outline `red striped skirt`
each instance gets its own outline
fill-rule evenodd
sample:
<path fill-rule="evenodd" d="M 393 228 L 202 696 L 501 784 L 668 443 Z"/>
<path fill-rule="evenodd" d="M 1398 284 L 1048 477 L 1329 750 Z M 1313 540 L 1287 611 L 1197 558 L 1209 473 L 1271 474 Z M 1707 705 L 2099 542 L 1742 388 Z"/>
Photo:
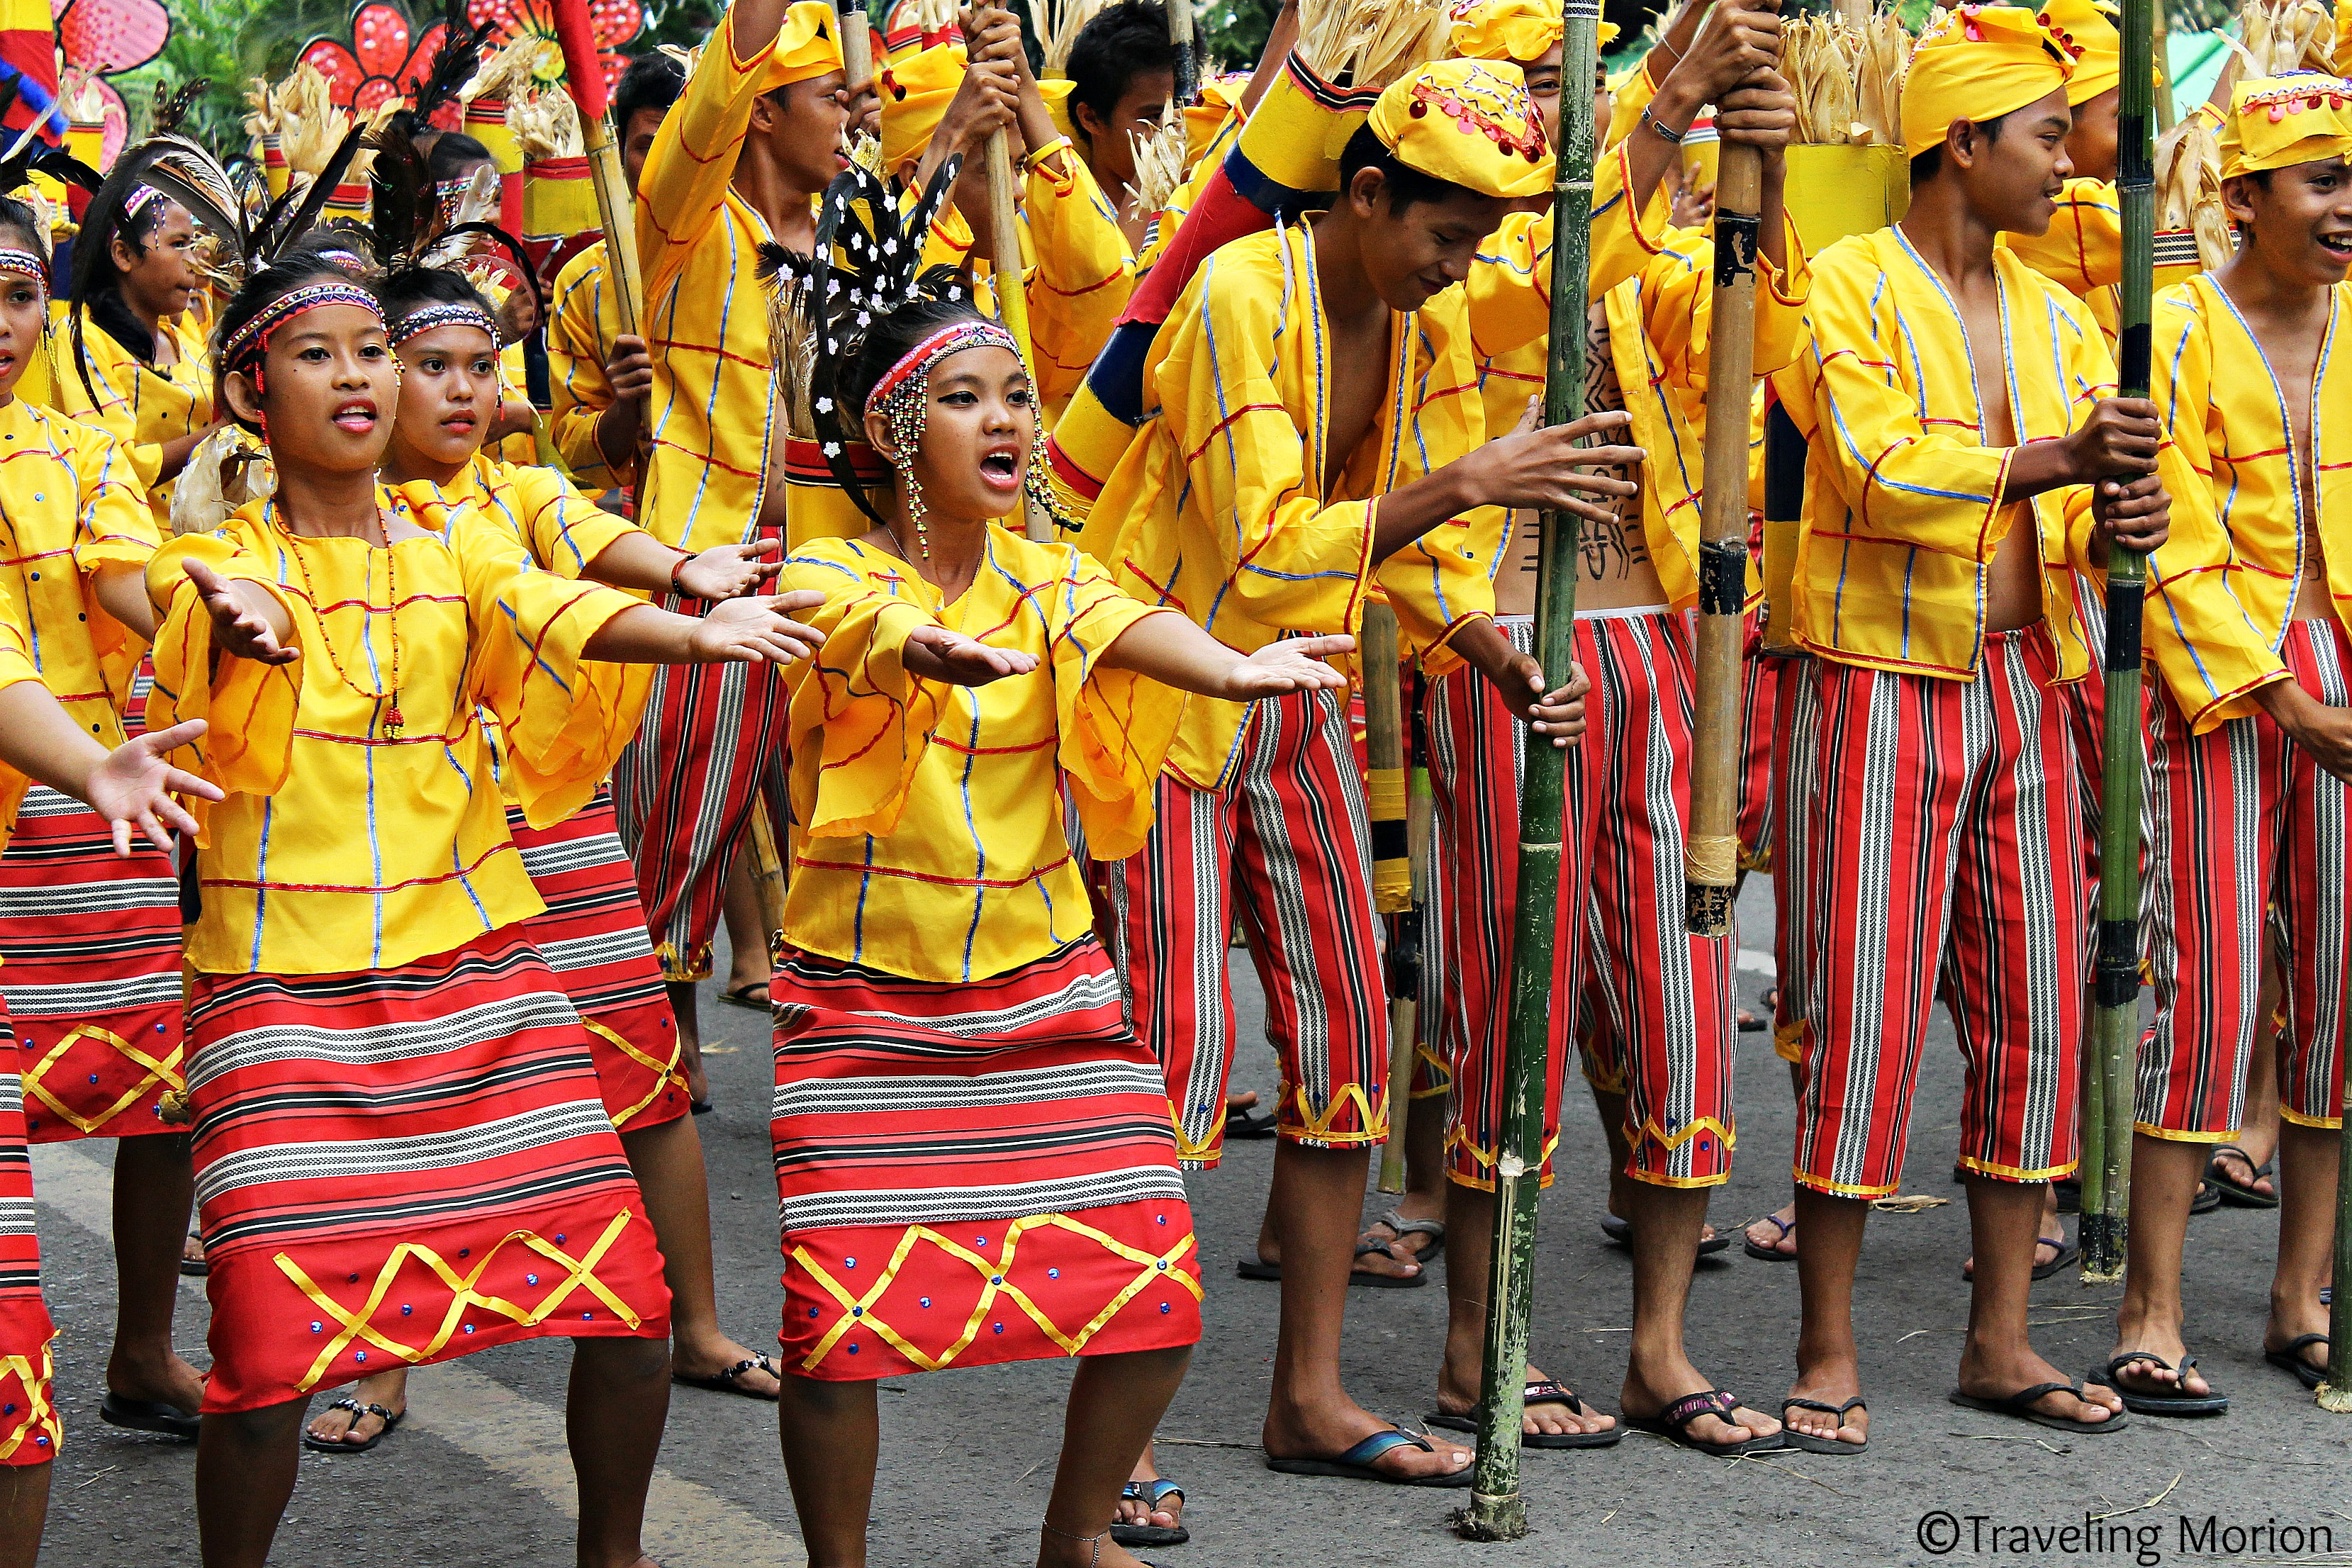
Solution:
<path fill-rule="evenodd" d="M 566 820 L 547 828 L 531 828 L 516 807 L 508 808 L 509 831 L 547 909 L 522 926 L 584 1023 L 604 1107 L 617 1131 L 654 1126 L 687 1114 L 689 1105 L 676 1022 L 650 943 L 633 867 L 617 837 L 609 790 L 600 789 L 591 804 Z"/>
<path fill-rule="evenodd" d="M 776 1088 L 772 1128 L 780 1195 L 786 1300 L 780 1343 L 801 1376 L 863 1381 L 918 1370 L 1187 1346 L 1200 1338 L 1198 1251 L 1175 1154 L 1171 1113 L 1158 1064 L 1123 1021 L 1118 984 L 1098 942 L 1089 937 L 1006 974 L 964 985 L 913 981 L 788 949 L 774 977 Z"/>
<path fill-rule="evenodd" d="M 39 1246 L 35 1228 L 35 1202 L 18 1074 L 17 1050 L 5 1015 L 0 1013 L 0 1467 L 45 1464 L 55 1458 L 61 1436 L 61 1423 L 51 1396 L 51 1345 L 55 1331 L 41 1292 Z"/>
<path fill-rule="evenodd" d="M 260 1408 L 392 1367 L 442 1361 L 514 1340 L 556 1336 L 663 1337 L 669 1323 L 661 1258 L 636 1185 L 601 1100 L 578 1016 L 521 928 L 507 927 L 450 952 L 383 971 L 287 976 L 198 973 L 192 983 L 190 1094 L 195 1114 L 194 1166 L 213 1314 L 206 1412 Z"/>
<path fill-rule="evenodd" d="M 62 794 L 37 785 L 29 792 L 0 862 L 0 990 L 20 1034 L 26 1135 L 39 1142 L 175 1131 L 158 1113 L 162 1095 L 183 1089 L 182 925 L 172 858 L 140 838 L 130 859 L 116 858 L 108 828 L 95 812 Z"/>

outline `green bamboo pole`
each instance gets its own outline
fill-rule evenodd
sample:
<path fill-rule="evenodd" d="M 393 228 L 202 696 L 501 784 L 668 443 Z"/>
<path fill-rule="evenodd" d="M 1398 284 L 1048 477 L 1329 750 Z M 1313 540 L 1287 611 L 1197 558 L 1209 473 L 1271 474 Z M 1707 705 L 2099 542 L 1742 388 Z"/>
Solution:
<path fill-rule="evenodd" d="M 1519 1484 L 1524 1383 L 1532 1308 L 1532 1273 L 1542 1150 L 1555 929 L 1558 922 L 1566 752 L 1530 729 L 1525 737 L 1510 1015 L 1503 1074 L 1504 1114 L 1494 1175 L 1495 1195 L 1476 1458 L 1470 1503 L 1454 1517 L 1457 1532 L 1473 1541 L 1517 1540 L 1528 1531 Z M 1598 0 L 1566 0 L 1559 146 L 1555 171 L 1549 340 L 1545 397 L 1545 421 L 1557 426 L 1581 417 L 1586 364 L 1590 216 L 1595 148 L 1591 88 L 1597 58 Z M 1536 653 L 1548 681 L 1562 677 L 1573 660 L 1578 530 L 1573 513 L 1546 513 L 1538 563 Z"/>
<path fill-rule="evenodd" d="M 2333 1413 L 2352 1414 L 2352 1112 L 2347 1112 L 2352 1095 L 2347 1093 L 2337 1104 L 2343 1130 L 2340 1136 L 2336 1223 L 2333 1263 L 2333 1290 L 2329 1320 L 2330 1351 L 2326 1373 L 2317 1392 L 2317 1404 Z"/>
<path fill-rule="evenodd" d="M 2105 605 L 2104 753 L 2101 800 L 2100 885 L 2093 1044 L 2084 1113 L 2081 1279 L 2085 1285 L 2111 1283 L 2122 1275 L 2126 1250 L 2128 1188 L 2139 1022 L 2138 921 L 2143 742 L 2140 726 L 2145 561 L 2140 552 L 2116 546 L 2110 556 Z M 2121 17 L 2121 71 L 2117 160 L 2124 257 L 2118 351 L 2120 396 L 2145 399 L 2150 388 L 2154 242 L 2154 10 L 2157 0 L 2124 0 Z"/>

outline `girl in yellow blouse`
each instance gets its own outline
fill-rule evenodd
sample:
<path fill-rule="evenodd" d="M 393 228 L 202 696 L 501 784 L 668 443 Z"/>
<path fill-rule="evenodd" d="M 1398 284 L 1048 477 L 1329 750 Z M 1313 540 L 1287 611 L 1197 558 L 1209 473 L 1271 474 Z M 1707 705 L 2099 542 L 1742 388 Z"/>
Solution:
<path fill-rule="evenodd" d="M 1245 657 L 1119 591 L 1097 564 L 1066 545 L 1032 543 L 1000 523 L 1043 487 L 1032 389 L 1008 333 L 960 302 L 923 298 L 876 311 L 870 332 L 843 343 L 838 377 L 818 388 L 898 470 L 894 486 L 860 500 L 879 523 L 861 539 L 811 541 L 788 559 L 782 584 L 823 591 L 821 656 L 789 673 L 793 862 L 778 974 L 775 1146 L 787 1266 L 782 1431 L 788 1474 L 813 1561 L 862 1561 L 877 1445 L 876 1379 L 945 1366 L 1079 1355 L 1060 1468 L 1040 1531 L 1040 1564 L 1134 1564 L 1108 1534 L 1117 1500 L 1199 1336 L 1198 1264 L 1164 1088 L 1151 1054 L 1129 1030 L 1071 848 L 1069 810 L 1096 856 L 1132 854 L 1149 828 L 1153 783 L 1187 690 L 1236 700 L 1344 684 L 1318 657 L 1349 649 L 1349 637 L 1290 638 Z"/>
<path fill-rule="evenodd" d="M 211 532 L 175 539 L 152 563 L 147 585 L 158 610 L 156 719 L 220 716 L 194 761 L 227 795 L 206 812 L 194 869 L 203 904 L 190 929 L 190 1094 L 214 1321 L 197 1476 L 199 1529 L 208 1561 L 259 1563 L 292 1488 L 303 1405 L 314 1390 L 527 1337 L 574 1336 L 572 1387 L 598 1417 L 571 1424 L 582 1485 L 579 1561 L 612 1568 L 643 1563 L 637 1530 L 667 1402 L 668 1298 L 644 1203 L 604 1108 L 579 1017 L 520 927 L 542 907 L 509 836 L 481 710 L 499 720 L 519 797 L 532 821 L 556 821 L 590 799 L 627 733 L 614 707 L 626 662 L 792 659 L 816 639 L 766 599 L 737 600 L 697 620 L 539 570 L 503 526 L 421 482 L 392 489 L 377 481 L 400 378 L 374 294 L 336 266 L 299 253 L 249 278 L 221 320 L 221 405 L 269 446 L 278 489 Z"/>
<path fill-rule="evenodd" d="M 586 807 L 560 822 L 533 826 L 518 803 L 507 805 L 508 827 L 548 909 L 524 927 L 582 1015 L 604 1101 L 647 1202 L 673 1301 L 673 1376 L 699 1387 L 773 1397 L 772 1364 L 719 1331 L 714 1300 L 704 1159 L 689 1107 L 676 1026 L 649 944 L 631 866 L 616 839 L 609 793 L 601 789 Z M 668 589 L 674 577 L 683 593 L 716 603 L 751 591 L 777 571 L 772 542 L 718 546 L 689 558 L 595 505 L 551 468 L 508 467 L 481 450 L 501 397 L 492 306 L 458 273 L 403 265 L 380 281 L 391 341 L 403 367 L 399 405 L 381 475 L 394 487 L 423 481 L 506 527 L 543 571 L 645 592 Z M 403 1366 L 364 1379 L 352 1396 L 320 1413 L 306 1426 L 306 1446 L 329 1452 L 367 1451 L 406 1409 L 407 1370 Z M 643 703 L 642 667 L 614 712 L 622 723 Z"/>
<path fill-rule="evenodd" d="M 172 484 L 197 444 L 216 426 L 204 330 L 187 313 L 203 283 L 196 258 L 201 235 L 188 209 L 150 186 L 135 182 L 127 160 L 94 196 L 73 250 L 72 287 L 68 310 L 53 343 L 48 400 L 59 411 L 109 431 L 121 443 L 161 522 L 168 517 Z"/>

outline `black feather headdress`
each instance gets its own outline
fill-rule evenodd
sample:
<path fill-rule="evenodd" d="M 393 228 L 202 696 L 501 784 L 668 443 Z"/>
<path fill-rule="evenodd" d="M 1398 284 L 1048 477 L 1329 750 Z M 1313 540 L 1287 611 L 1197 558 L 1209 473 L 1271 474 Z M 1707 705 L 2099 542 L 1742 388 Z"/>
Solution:
<path fill-rule="evenodd" d="M 389 128 L 371 137 L 368 143 L 375 154 L 372 169 L 372 240 L 375 262 L 386 277 L 424 268 L 457 269 L 470 241 L 478 237 L 505 253 L 542 313 L 544 307 L 543 290 L 526 248 L 519 238 L 495 224 L 471 220 L 436 230 L 441 210 L 426 156 L 409 137 Z"/>
<path fill-rule="evenodd" d="M 411 112 L 416 131 L 423 132 L 442 105 L 451 101 L 479 69 L 483 52 L 496 26 L 490 21 L 474 25 L 467 20 L 466 0 L 452 0 L 444 20 L 444 35 L 426 72 L 415 87 Z"/>
<path fill-rule="evenodd" d="M 762 246 L 762 274 L 784 278 L 800 268 L 806 276 L 793 301 L 811 348 L 810 402 L 813 426 L 828 468 L 859 510 L 879 525 L 887 525 L 870 500 L 850 447 L 865 444 L 860 411 L 846 408 L 841 392 L 841 374 L 859 355 L 867 331 L 877 318 L 917 297 L 958 300 L 969 293 L 962 273 L 947 267 L 921 268 L 921 257 L 929 229 L 961 172 L 961 155 L 951 155 L 939 166 L 918 200 L 901 216 L 901 187 L 855 163 L 835 177 L 822 198 L 810 260 L 805 263 L 776 246 Z"/>

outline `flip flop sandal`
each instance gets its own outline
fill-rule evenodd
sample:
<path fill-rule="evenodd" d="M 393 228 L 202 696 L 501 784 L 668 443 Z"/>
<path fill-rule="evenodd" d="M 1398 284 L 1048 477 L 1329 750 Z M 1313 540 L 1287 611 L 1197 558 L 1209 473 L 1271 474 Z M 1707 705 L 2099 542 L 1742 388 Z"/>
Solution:
<path fill-rule="evenodd" d="M 1235 1266 L 1236 1278 L 1247 1280 L 1279 1282 L 1283 1277 L 1280 1262 L 1268 1262 L 1252 1256 L 1238 1260 Z"/>
<path fill-rule="evenodd" d="M 200 1433 L 200 1417 L 167 1402 L 142 1400 L 109 1392 L 104 1397 L 100 1413 L 103 1422 L 124 1429 L 162 1434 L 187 1440 L 194 1440 Z"/>
<path fill-rule="evenodd" d="M 2200 1215 L 2212 1212 L 2222 1206 L 2224 1200 L 2219 1187 L 2210 1180 L 2201 1181 L 2189 1211 L 2191 1215 Z"/>
<path fill-rule="evenodd" d="M 1431 1220 L 1406 1220 L 1393 1208 L 1378 1217 L 1375 1223 L 1389 1225 L 1397 1237 L 1423 1234 L 1433 1235 L 1437 1239 L 1428 1247 L 1414 1249 L 1414 1261 L 1424 1262 L 1442 1247 L 1444 1229 L 1443 1222 Z M 1348 1281 L 1352 1288 L 1399 1289 L 1419 1288 L 1426 1285 L 1429 1278 L 1425 1271 L 1409 1276 L 1397 1276 L 1351 1268 Z M 1390 1243 L 1364 1239 L 1357 1244 L 1354 1256 L 1359 1258 L 1370 1256 L 1389 1256 Z"/>
<path fill-rule="evenodd" d="M 1622 1441 L 1622 1426 L 1598 1432 L 1558 1433 L 1521 1431 L 1521 1448 L 1558 1450 L 1607 1447 Z M 1523 1405 L 1554 1405 L 1565 1406 L 1572 1415 L 1584 1415 L 1588 1409 L 1578 1395 L 1554 1380 L 1529 1380 L 1523 1387 Z M 1462 1415 L 1435 1410 L 1423 1417 L 1427 1426 L 1475 1434 L 1479 1430 L 1483 1403 Z"/>
<path fill-rule="evenodd" d="M 1843 1428 L 1846 1414 L 1856 1408 L 1867 1409 L 1865 1399 L 1856 1396 L 1836 1405 L 1803 1397 L 1790 1397 L 1782 1402 L 1783 1437 L 1785 1446 L 1820 1454 L 1842 1456 L 1863 1454 L 1868 1447 L 1867 1438 L 1861 1444 L 1851 1444 L 1835 1437 L 1823 1437 L 1797 1430 L 1787 1423 L 1788 1413 L 1792 1407 L 1834 1415 Z"/>
<path fill-rule="evenodd" d="M 2252 1170 L 2255 1180 L 2274 1176 L 2275 1159 L 2255 1165 L 2248 1152 L 2235 1143 L 2224 1143 L 2214 1147 L 2204 1178 L 2219 1191 L 2221 1201 L 2234 1206 L 2261 1209 L 2276 1209 L 2280 1202 L 2277 1193 L 2263 1194 L 2249 1183 L 2241 1183 L 2229 1174 L 2221 1163 L 2221 1156 L 2233 1153 Z"/>
<path fill-rule="evenodd" d="M 200 1232 L 190 1230 L 189 1238 L 199 1243 L 197 1255 L 192 1258 L 187 1255 L 185 1247 L 178 1262 L 178 1270 L 181 1276 L 201 1278 L 208 1276 L 209 1264 L 202 1250 Z"/>
<path fill-rule="evenodd" d="M 2314 1344 L 2327 1345 L 2331 1343 L 2329 1336 L 2322 1333 L 2310 1333 L 2297 1337 L 2282 1350 L 2263 1350 L 2263 1359 L 2267 1363 L 2294 1375 L 2305 1388 L 2315 1390 L 2326 1377 L 2325 1370 L 2303 1359 L 2302 1351 Z"/>
<path fill-rule="evenodd" d="M 750 994 L 756 990 L 764 993 L 770 992 L 769 982 L 757 981 L 722 991 L 718 999 L 724 1004 L 763 1014 L 771 1013 L 772 1005 L 770 995 L 764 994 L 754 1001 Z"/>
<path fill-rule="evenodd" d="M 1785 1447 L 1784 1432 L 1732 1444 L 1716 1444 L 1693 1437 L 1687 1428 L 1699 1418 L 1711 1415 L 1727 1421 L 1740 1404 L 1735 1396 L 1720 1389 L 1708 1389 L 1676 1399 L 1654 1416 L 1625 1415 L 1625 1422 L 1635 1429 L 1663 1436 L 1692 1451 L 1728 1458 Z"/>
<path fill-rule="evenodd" d="M 1772 1028 L 1779 1000 L 1779 987 L 1776 985 L 1766 990 L 1758 999 L 1760 1011 L 1755 1012 L 1743 1008 L 1737 1013 L 1737 1031 L 1740 1033 L 1754 1033 L 1766 1032 Z"/>
<path fill-rule="evenodd" d="M 1276 1130 L 1276 1119 L 1274 1113 L 1260 1104 L 1247 1107 L 1228 1108 L 1224 1121 L 1224 1137 L 1229 1140 L 1258 1141 L 1275 1138 Z"/>
<path fill-rule="evenodd" d="M 1190 1540 L 1189 1530 L 1181 1524 L 1173 1528 L 1152 1525 L 1114 1522 L 1109 1526 L 1112 1542 L 1121 1546 L 1147 1548 L 1186 1544 Z M 1152 1510 L 1157 1512 L 1163 1500 L 1171 1493 L 1181 1500 L 1186 1495 L 1181 1486 L 1162 1477 L 1148 1482 L 1130 1481 L 1122 1489 L 1121 1500 L 1142 1501 Z"/>
<path fill-rule="evenodd" d="M 2053 1247 L 2057 1249 L 2055 1258 L 2045 1263 L 2036 1263 L 2032 1269 L 2032 1279 L 2037 1282 L 2048 1279 L 2079 1258 L 2080 1249 L 2077 1243 L 2068 1237 L 2052 1238 L 2044 1237 L 2036 1238 L 2037 1252 L 2041 1247 Z M 1972 1281 L 1974 1276 L 1965 1265 L 1960 1273 L 1964 1281 Z"/>
<path fill-rule="evenodd" d="M 2101 1421 L 2090 1422 L 2044 1414 L 2031 1408 L 2036 1400 L 2054 1392 L 2067 1392 L 2080 1398 L 2084 1392 L 2082 1384 L 2061 1382 L 2044 1382 L 2003 1397 L 1990 1398 L 1971 1395 L 1955 1388 L 1948 1396 L 1951 1403 L 1968 1409 L 2015 1418 L 2056 1430 L 2084 1436 L 2105 1435 L 2129 1426 L 2129 1414 L 2115 1414 Z"/>
<path fill-rule="evenodd" d="M 1743 1234 L 1743 1247 L 1748 1256 L 1768 1262 L 1793 1262 L 1797 1260 L 1797 1254 L 1777 1251 L 1777 1243 L 1789 1237 L 1796 1230 L 1793 1220 L 1784 1222 L 1775 1215 L 1763 1215 L 1763 1222 L 1773 1224 L 1780 1229 L 1780 1236 L 1775 1237 L 1775 1247 L 1760 1247 Z"/>
<path fill-rule="evenodd" d="M 688 1102 L 691 1114 L 698 1116 L 709 1114 L 713 1109 L 713 1104 L 709 1099 Z"/>
<path fill-rule="evenodd" d="M 1267 1457 L 1266 1467 L 1276 1473 L 1361 1479 L 1396 1486 L 1438 1489 L 1460 1489 L 1471 1486 L 1475 1466 L 1466 1465 L 1454 1473 L 1419 1476 L 1394 1474 L 1374 1468 L 1374 1462 L 1390 1452 L 1407 1446 L 1433 1453 L 1433 1446 L 1425 1437 L 1393 1427 L 1367 1436 L 1340 1454 L 1328 1458 L 1285 1458 Z"/>
<path fill-rule="evenodd" d="M 353 1428 L 363 1415 L 374 1415 L 384 1423 L 381 1429 L 359 1444 L 325 1440 L 315 1437 L 306 1428 L 303 1435 L 304 1446 L 311 1450 L 325 1453 L 356 1455 L 370 1452 L 395 1430 L 405 1415 L 405 1410 L 395 1414 L 381 1405 L 371 1403 L 363 1405 L 354 1398 L 345 1397 L 332 1402 L 328 1408 L 347 1410 L 352 1413 Z"/>
<path fill-rule="evenodd" d="M 764 1355 L 754 1355 L 740 1361 L 716 1373 L 698 1375 L 673 1373 L 674 1383 L 707 1391 L 738 1394 L 749 1398 L 775 1403 L 779 1394 L 756 1392 L 741 1383 L 742 1375 L 752 1370 L 762 1370 L 782 1381 L 779 1369 L 772 1359 Z"/>
<path fill-rule="evenodd" d="M 1631 1222 L 1605 1210 L 1601 1221 L 1601 1228 L 1609 1241 L 1620 1247 L 1630 1247 L 1632 1236 Z M 1730 1241 L 1728 1237 L 1719 1233 L 1711 1237 L 1702 1237 L 1696 1247 L 1696 1257 L 1713 1256 L 1728 1248 Z"/>
<path fill-rule="evenodd" d="M 2102 1368 L 2087 1373 L 2085 1383 L 2112 1388 L 2120 1395 L 2127 1411 L 2157 1416 L 2213 1416 L 2228 1412 L 2229 1397 L 2219 1394 L 2189 1394 L 2174 1384 L 2172 1393 L 2150 1392 L 2128 1387 L 2118 1381 L 2122 1368 L 2144 1362 L 2163 1370 L 2174 1370 L 2165 1359 L 2151 1352 L 2135 1352 L 2116 1355 Z M 2183 1379 L 2199 1363 L 2195 1356 L 2187 1356 L 2178 1369 Z"/>

